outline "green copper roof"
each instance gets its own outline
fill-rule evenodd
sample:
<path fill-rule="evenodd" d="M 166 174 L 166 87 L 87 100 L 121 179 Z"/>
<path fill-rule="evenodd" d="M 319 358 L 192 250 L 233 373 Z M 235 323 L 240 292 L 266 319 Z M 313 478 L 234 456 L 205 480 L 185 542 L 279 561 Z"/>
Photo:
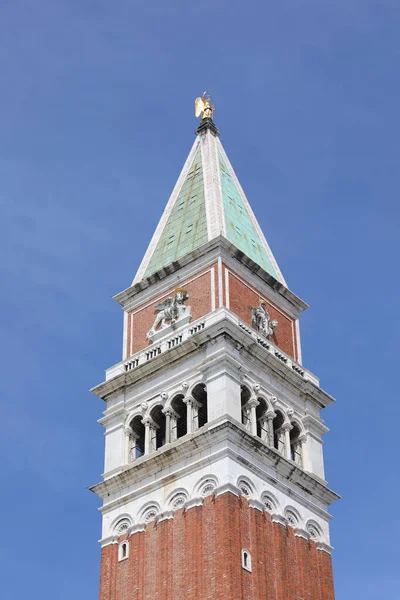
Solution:
<path fill-rule="evenodd" d="M 190 252 L 208 240 L 204 193 L 203 172 L 200 149 L 198 150 L 192 166 L 185 180 L 153 254 L 144 275 L 146 277 Z"/>
<path fill-rule="evenodd" d="M 220 152 L 218 152 L 221 179 L 221 183 L 226 231 L 226 238 L 255 262 L 278 280 L 278 277 L 269 257 L 261 241 L 258 233 L 242 200 L 235 183 Z"/>

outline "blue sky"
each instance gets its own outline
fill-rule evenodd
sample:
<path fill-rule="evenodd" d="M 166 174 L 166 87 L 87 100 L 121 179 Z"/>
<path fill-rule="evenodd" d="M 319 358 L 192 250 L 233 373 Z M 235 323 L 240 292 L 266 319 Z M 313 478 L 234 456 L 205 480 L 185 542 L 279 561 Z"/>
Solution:
<path fill-rule="evenodd" d="M 338 399 L 324 414 L 331 431 L 324 440 L 328 484 L 343 496 L 332 508 L 335 582 L 338 600 L 396 598 L 399 590 L 398 441 L 398 266 L 400 122 L 399 118 L 400 10 L 396 0 L 215 1 L 211 4 L 86 0 L 3 0 L 0 7 L 0 195 L 2 226 L 0 264 L 2 283 L 2 433 L 0 447 L 3 458 L 1 576 L 4 598 L 94 599 L 98 596 L 100 518 L 97 499 L 86 488 L 101 479 L 104 435 L 97 422 L 104 405 L 87 391 L 103 379 L 103 370 L 121 359 L 122 313 L 110 297 L 129 285 L 193 141 L 193 100 L 206 89 L 212 93 L 223 143 L 291 289 L 312 305 L 301 321 L 304 364 L 321 378 L 322 386 Z"/>

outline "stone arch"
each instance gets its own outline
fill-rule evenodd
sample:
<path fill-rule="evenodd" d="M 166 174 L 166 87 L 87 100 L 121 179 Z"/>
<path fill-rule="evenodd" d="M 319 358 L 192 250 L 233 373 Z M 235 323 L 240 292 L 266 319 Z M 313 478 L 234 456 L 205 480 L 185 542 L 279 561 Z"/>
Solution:
<path fill-rule="evenodd" d="M 276 450 L 277 450 L 283 454 L 284 450 L 285 443 L 284 434 L 282 427 L 285 422 L 285 414 L 280 408 L 276 408 L 275 411 L 276 415 L 273 420 L 273 444 Z"/>
<path fill-rule="evenodd" d="M 211 475 L 206 475 L 201 478 L 197 483 L 194 488 L 193 498 L 200 496 L 204 497 L 208 495 L 213 493 L 219 484 L 219 480 L 217 476 L 209 474 Z"/>
<path fill-rule="evenodd" d="M 315 521 L 311 519 L 307 521 L 306 526 L 306 530 L 311 540 L 316 542 L 321 540 L 323 535 L 322 530 L 319 524 Z"/>
<path fill-rule="evenodd" d="M 254 483 L 247 477 L 245 476 L 240 476 L 237 480 L 236 485 L 240 490 L 242 495 L 247 498 L 251 498 L 255 497 L 256 492 Z"/>
<path fill-rule="evenodd" d="M 266 510 L 271 513 L 275 513 L 279 511 L 280 509 L 280 504 L 275 495 L 270 492 L 264 492 L 261 497 L 261 501 L 263 504 Z"/>
<path fill-rule="evenodd" d="M 295 463 L 301 467 L 303 466 L 302 443 L 301 439 L 303 434 L 303 429 L 301 423 L 295 419 L 292 419 L 290 425 L 291 423 L 291 429 L 289 433 L 290 445 L 290 457 Z"/>
<path fill-rule="evenodd" d="M 183 393 L 179 393 L 174 396 L 171 400 L 170 406 L 174 412 L 174 416 L 172 420 L 171 433 L 171 441 L 174 441 L 182 437 L 187 434 L 187 406 L 184 400 L 185 397 Z"/>
<path fill-rule="evenodd" d="M 129 423 L 129 429 L 131 433 L 129 435 L 129 455 L 128 462 L 131 462 L 144 455 L 145 449 L 145 427 L 143 423 L 143 418 L 141 414 L 136 414 Z"/>
<path fill-rule="evenodd" d="M 301 516 L 298 510 L 292 506 L 289 505 L 285 507 L 284 514 L 285 517 L 289 526 L 294 527 L 299 527 L 302 521 Z"/>
<path fill-rule="evenodd" d="M 110 530 L 113 534 L 118 536 L 123 535 L 128 532 L 129 528 L 133 525 L 133 519 L 129 513 L 121 513 L 113 520 L 111 525 Z"/>
<path fill-rule="evenodd" d="M 207 389 L 205 383 L 199 382 L 192 387 L 190 396 L 191 395 L 199 404 L 198 408 L 195 409 L 194 414 L 194 424 L 193 431 L 194 431 L 203 426 L 208 422 L 208 408 Z"/>
<path fill-rule="evenodd" d="M 269 405 L 267 399 L 262 396 L 258 396 L 257 400 L 259 404 L 256 408 L 257 436 L 263 440 L 267 442 L 269 435 L 268 428 L 268 424 L 265 415 L 269 409 Z"/>
<path fill-rule="evenodd" d="M 178 488 L 172 491 L 167 498 L 166 502 L 166 506 L 171 510 L 177 510 L 183 507 L 185 503 L 189 498 L 189 494 L 185 488 Z"/>
<path fill-rule="evenodd" d="M 144 504 L 138 512 L 138 523 L 147 523 L 155 519 L 160 513 L 161 515 L 161 510 L 160 506 L 157 502 L 151 501 Z"/>
<path fill-rule="evenodd" d="M 250 399 L 252 394 L 250 389 L 247 385 L 243 384 L 241 387 L 241 405 L 242 423 L 249 431 L 251 430 L 250 409 L 248 409 L 247 404 Z"/>
<path fill-rule="evenodd" d="M 153 446 L 153 450 L 157 450 L 161 447 L 166 443 L 166 418 L 163 412 L 163 404 L 157 404 L 151 408 L 150 415 L 149 415 L 153 422 L 155 427 L 153 431 L 153 436 L 152 440 Z"/>

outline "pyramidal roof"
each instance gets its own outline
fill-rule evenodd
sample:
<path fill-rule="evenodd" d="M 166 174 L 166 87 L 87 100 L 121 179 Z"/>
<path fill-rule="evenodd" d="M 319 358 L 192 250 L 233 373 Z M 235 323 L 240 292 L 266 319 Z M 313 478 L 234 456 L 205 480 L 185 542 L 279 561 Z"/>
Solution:
<path fill-rule="evenodd" d="M 196 132 L 197 136 L 139 268 L 133 282 L 135 284 L 209 241 L 221 235 L 276 279 L 285 285 L 285 281 L 222 145 L 219 138 L 219 133 L 212 119 L 204 118 Z"/>

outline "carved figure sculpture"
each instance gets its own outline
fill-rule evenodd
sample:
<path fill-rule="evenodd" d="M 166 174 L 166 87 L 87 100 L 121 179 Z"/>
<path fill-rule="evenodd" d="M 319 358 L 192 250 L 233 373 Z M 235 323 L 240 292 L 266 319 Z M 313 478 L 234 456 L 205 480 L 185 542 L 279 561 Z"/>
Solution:
<path fill-rule="evenodd" d="M 161 324 L 160 330 L 171 324 L 173 325 L 183 317 L 190 313 L 190 307 L 185 305 L 185 303 L 189 297 L 188 293 L 182 289 L 177 289 L 173 298 L 168 298 L 160 304 L 156 306 L 155 311 L 157 314 L 152 327 L 147 334 L 147 338 L 151 340 L 155 334 L 159 325 Z"/>
<path fill-rule="evenodd" d="M 209 118 L 213 118 L 214 106 L 211 106 L 211 97 L 206 98 L 206 93 L 205 91 L 201 97 L 196 98 L 195 103 L 195 117 L 199 117 L 202 112 L 202 119 Z"/>
<path fill-rule="evenodd" d="M 274 319 L 271 322 L 269 313 L 266 307 L 266 303 L 264 301 L 260 301 L 260 305 L 257 307 L 250 307 L 252 312 L 252 327 L 263 335 L 268 338 L 273 335 L 274 330 L 278 324 L 278 321 Z"/>

